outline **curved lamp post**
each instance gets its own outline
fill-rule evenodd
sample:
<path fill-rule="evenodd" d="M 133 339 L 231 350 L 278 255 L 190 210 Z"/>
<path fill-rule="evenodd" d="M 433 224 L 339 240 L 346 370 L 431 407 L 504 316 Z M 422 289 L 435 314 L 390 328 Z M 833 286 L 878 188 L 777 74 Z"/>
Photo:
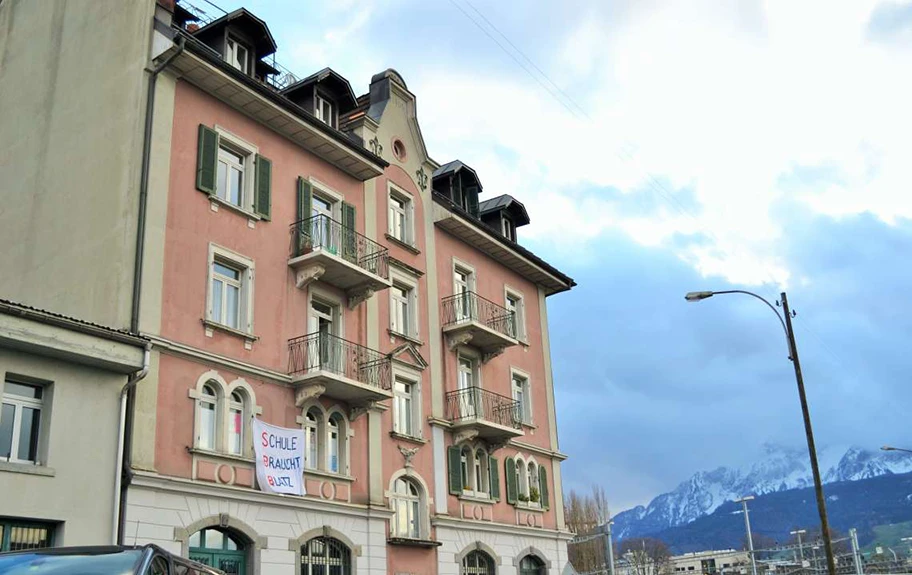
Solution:
<path fill-rule="evenodd" d="M 881 447 L 881 450 L 886 451 L 897 451 L 909 453 L 912 453 L 912 450 L 908 449 L 894 447 L 886 445 Z"/>
<path fill-rule="evenodd" d="M 732 294 L 744 294 L 760 300 L 774 312 L 783 328 L 787 340 L 789 352 L 788 358 L 792 363 L 794 368 L 803 418 L 814 483 L 815 492 L 821 525 L 821 531 L 824 544 L 828 570 L 828 575 L 836 575 L 836 568 L 831 539 L 824 494 L 819 469 L 814 438 L 797 349 L 791 320 L 793 315 L 788 306 L 786 292 L 781 293 L 781 302 L 784 312 L 784 319 L 774 305 L 764 298 L 752 292 L 741 290 L 726 290 L 724 291 L 704 291 L 690 292 L 684 296 L 687 302 L 698 302 L 709 298 L 715 295 Z"/>

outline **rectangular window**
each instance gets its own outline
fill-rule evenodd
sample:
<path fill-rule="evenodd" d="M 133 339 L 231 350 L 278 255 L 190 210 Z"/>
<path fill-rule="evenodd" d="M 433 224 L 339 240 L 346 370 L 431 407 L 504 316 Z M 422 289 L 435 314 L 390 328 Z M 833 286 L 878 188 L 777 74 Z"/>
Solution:
<path fill-rule="evenodd" d="M 502 233 L 505 238 L 515 242 L 516 240 L 516 229 L 514 224 L 512 220 L 506 217 L 502 217 L 501 221 L 502 223 Z"/>
<path fill-rule="evenodd" d="M 512 377 L 512 399 L 517 402 L 515 417 L 518 422 L 531 423 L 531 414 L 528 379 L 520 375 L 514 373 Z"/>
<path fill-rule="evenodd" d="M 247 163 L 247 155 L 236 151 L 223 143 L 220 143 L 218 154 L 216 195 L 221 199 L 233 205 L 240 207 L 245 207 L 245 167 Z"/>
<path fill-rule="evenodd" d="M 411 436 L 415 436 L 414 414 L 414 397 L 415 383 L 407 381 L 397 377 L 394 386 L 394 431 L 401 434 Z"/>
<path fill-rule="evenodd" d="M 213 323 L 243 332 L 252 332 L 252 314 L 253 262 L 239 255 L 210 244 L 209 263 L 209 287 L 207 313 L 207 320 Z"/>
<path fill-rule="evenodd" d="M 243 419 L 244 408 L 243 403 L 237 402 L 233 393 L 229 407 L 229 416 L 228 429 L 229 433 L 228 440 L 228 448 L 230 453 L 237 455 L 243 455 L 244 417 Z"/>
<path fill-rule="evenodd" d="M 317 119 L 331 126 L 335 126 L 333 115 L 332 103 L 318 94 L 315 94 L 314 98 L 315 112 Z"/>
<path fill-rule="evenodd" d="M 391 300 L 392 304 L 391 313 L 391 329 L 395 332 L 407 335 L 412 335 L 410 327 L 411 323 L 410 318 L 410 289 L 397 284 L 391 288 Z"/>
<path fill-rule="evenodd" d="M 201 400 L 200 411 L 200 427 L 199 448 L 207 450 L 214 451 L 216 447 L 217 422 L 216 411 L 216 403 L 213 401 L 205 401 Z"/>
<path fill-rule="evenodd" d="M 412 212 L 413 208 L 411 198 L 404 194 L 395 191 L 391 189 L 389 193 L 388 203 L 389 205 L 388 218 L 389 222 L 388 229 L 390 235 L 396 239 L 406 244 L 413 245 L 414 241 L 413 223 Z"/>
<path fill-rule="evenodd" d="M 232 66 L 246 74 L 249 74 L 248 51 L 246 47 L 235 40 L 229 37 L 226 42 L 226 61 Z"/>
<path fill-rule="evenodd" d="M 43 406 L 44 386 L 6 381 L 3 388 L 2 405 L 0 412 L 0 458 L 8 461 L 38 463 L 38 447 L 41 425 L 41 414 Z"/>
<path fill-rule="evenodd" d="M 7 520 L 0 520 L 0 552 L 17 551 L 47 548 L 52 545 L 52 534 L 53 528 L 50 524 L 38 523 L 24 523 Z"/>
<path fill-rule="evenodd" d="M 512 336 L 517 339 L 525 341 L 527 338 L 525 331 L 525 323 L 524 302 L 522 296 L 508 291 L 505 298 L 505 306 L 508 311 L 512 313 L 512 321 L 511 326 L 512 332 Z"/>

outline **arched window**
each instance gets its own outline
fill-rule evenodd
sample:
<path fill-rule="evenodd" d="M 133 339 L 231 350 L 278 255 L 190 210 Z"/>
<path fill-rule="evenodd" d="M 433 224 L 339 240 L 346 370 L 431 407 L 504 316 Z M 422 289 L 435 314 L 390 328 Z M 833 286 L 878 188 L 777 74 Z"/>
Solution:
<path fill-rule="evenodd" d="M 515 481 L 518 488 L 518 495 L 520 500 L 528 501 L 528 485 L 526 479 L 526 465 L 522 460 L 517 458 L 515 465 Z"/>
<path fill-rule="evenodd" d="M 237 390 L 231 393 L 229 404 L 228 423 L 228 452 L 232 454 L 243 455 L 244 449 L 245 417 L 245 399 L 243 393 Z"/>
<path fill-rule="evenodd" d="M 530 504 L 538 504 L 540 501 L 539 482 L 538 480 L 539 476 L 536 464 L 530 461 L 528 464 L 528 471 L 527 476 L 528 486 L 526 493 L 529 497 Z"/>
<path fill-rule="evenodd" d="M 189 540 L 190 559 L 218 568 L 230 575 L 245 575 L 247 562 L 247 547 L 240 538 L 229 532 L 216 528 L 207 528 L 192 534 Z"/>
<path fill-rule="evenodd" d="M 462 562 L 462 571 L 463 575 L 493 575 L 495 571 L 494 563 L 491 557 L 482 551 L 476 550 L 466 555 Z"/>
<path fill-rule="evenodd" d="M 391 522 L 392 536 L 416 539 L 421 538 L 420 491 L 413 481 L 403 478 L 399 478 L 394 482 L 393 499 L 393 510 L 395 514 Z"/>
<path fill-rule="evenodd" d="M 198 421 L 199 425 L 197 441 L 197 448 L 215 451 L 217 444 L 218 412 L 218 396 L 215 387 L 211 384 L 203 384 L 202 390 L 197 403 L 198 407 Z"/>
<path fill-rule="evenodd" d="M 317 469 L 319 460 L 319 428 L 321 417 L 319 411 L 315 408 L 311 408 L 305 415 L 304 429 L 305 439 L 305 459 L 304 463 L 306 469 Z"/>
<path fill-rule="evenodd" d="M 534 555 L 527 555 L 520 560 L 519 571 L 520 575 L 545 575 L 546 573 L 545 565 L 543 561 Z"/>
<path fill-rule="evenodd" d="M 351 564 L 351 550 L 339 540 L 328 537 L 317 537 L 304 544 L 301 549 L 301 575 L 351 575 L 352 571 Z"/>
<path fill-rule="evenodd" d="M 474 489 L 477 494 L 488 494 L 489 490 L 488 486 L 490 475 L 488 468 L 488 463 L 489 459 L 487 454 L 484 450 L 479 448 L 475 451 L 474 464 Z"/>
<path fill-rule="evenodd" d="M 333 413 L 328 420 L 327 441 L 328 439 L 328 453 L 327 470 L 333 473 L 345 473 L 345 454 L 346 436 L 345 423 L 342 417 L 339 413 Z"/>
<path fill-rule="evenodd" d="M 470 464 L 471 460 L 471 452 L 468 447 L 463 447 L 461 451 L 461 474 L 464 491 L 472 491 L 471 482 Z"/>

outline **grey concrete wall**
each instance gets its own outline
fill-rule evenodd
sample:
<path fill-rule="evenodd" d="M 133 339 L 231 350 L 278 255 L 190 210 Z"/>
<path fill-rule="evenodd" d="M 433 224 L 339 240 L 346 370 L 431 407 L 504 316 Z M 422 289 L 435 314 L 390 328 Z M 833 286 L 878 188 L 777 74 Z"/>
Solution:
<path fill-rule="evenodd" d="M 4 380 L 12 374 L 52 382 L 46 394 L 42 411 L 42 451 L 46 459 L 40 467 L 0 462 L 0 516 L 26 518 L 64 522 L 53 544 L 67 545 L 108 544 L 112 542 L 112 529 L 114 480 L 119 418 L 119 392 L 128 377 L 88 367 L 7 349 L 0 348 L 0 391 Z"/>
<path fill-rule="evenodd" d="M 5 0 L 0 3 L 0 199 L 0 270 L 0 297 L 122 328 L 129 324 L 146 76 L 154 0 Z"/>

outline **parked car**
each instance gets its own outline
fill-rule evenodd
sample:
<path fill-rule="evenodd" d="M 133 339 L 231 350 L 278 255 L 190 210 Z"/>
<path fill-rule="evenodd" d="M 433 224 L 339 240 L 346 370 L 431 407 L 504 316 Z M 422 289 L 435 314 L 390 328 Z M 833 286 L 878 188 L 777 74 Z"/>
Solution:
<path fill-rule="evenodd" d="M 220 570 L 173 554 L 155 545 L 141 546 L 94 546 L 47 548 L 0 553 L 0 575 L 225 575 Z"/>

